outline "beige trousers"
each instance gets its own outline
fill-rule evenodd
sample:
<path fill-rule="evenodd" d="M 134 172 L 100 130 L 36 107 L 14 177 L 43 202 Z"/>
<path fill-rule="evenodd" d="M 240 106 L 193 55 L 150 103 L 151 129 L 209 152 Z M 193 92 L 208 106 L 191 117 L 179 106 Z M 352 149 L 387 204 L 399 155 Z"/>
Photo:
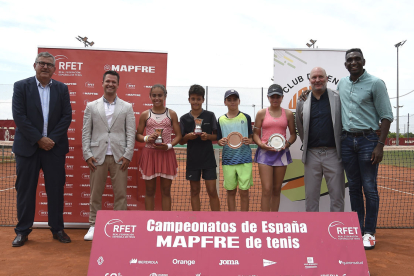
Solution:
<path fill-rule="evenodd" d="M 305 204 L 307 212 L 319 212 L 319 204 L 322 178 L 325 177 L 330 198 L 330 212 L 344 212 L 345 182 L 345 177 L 342 162 L 338 160 L 336 148 L 329 148 L 323 149 L 317 148 L 307 149 L 307 155 L 306 162 L 304 166 L 305 172 L 304 176 L 305 186 Z"/>
<path fill-rule="evenodd" d="M 96 170 L 94 172 L 90 171 L 90 187 L 91 191 L 90 200 L 90 211 L 89 218 L 90 226 L 95 226 L 96 215 L 98 210 L 101 210 L 102 206 L 102 197 L 106 184 L 107 177 L 109 170 L 114 196 L 114 210 L 127 210 L 127 200 L 126 196 L 127 184 L 127 180 L 128 170 L 122 171 L 121 166 L 115 162 L 113 155 L 106 155 L 104 163 L 101 165 L 96 166 Z"/>

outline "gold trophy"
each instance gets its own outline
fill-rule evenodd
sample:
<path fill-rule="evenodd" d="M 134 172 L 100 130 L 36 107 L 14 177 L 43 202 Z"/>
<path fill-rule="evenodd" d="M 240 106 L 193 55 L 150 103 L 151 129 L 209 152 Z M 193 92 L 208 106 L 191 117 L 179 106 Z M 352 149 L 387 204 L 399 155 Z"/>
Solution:
<path fill-rule="evenodd" d="M 163 129 L 155 129 L 155 131 L 158 135 L 158 136 L 155 141 L 155 144 L 162 144 L 163 142 L 162 135 Z"/>
<path fill-rule="evenodd" d="M 195 120 L 194 118 L 195 124 L 194 134 L 199 135 L 201 135 L 202 131 L 201 125 L 202 126 L 203 119 L 196 118 Z"/>

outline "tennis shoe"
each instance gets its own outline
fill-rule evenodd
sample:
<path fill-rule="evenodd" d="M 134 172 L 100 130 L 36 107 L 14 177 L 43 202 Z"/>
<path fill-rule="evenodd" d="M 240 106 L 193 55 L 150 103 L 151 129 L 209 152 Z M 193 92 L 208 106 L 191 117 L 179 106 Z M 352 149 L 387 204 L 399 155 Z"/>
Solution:
<path fill-rule="evenodd" d="M 363 239 L 363 243 L 365 250 L 367 250 L 374 249 L 376 241 L 375 238 L 375 236 L 370 234 L 364 234 Z"/>
<path fill-rule="evenodd" d="M 94 231 L 94 227 L 92 227 L 94 226 L 90 227 L 87 233 L 84 237 L 84 240 L 87 241 L 92 241 L 93 239 Z"/>

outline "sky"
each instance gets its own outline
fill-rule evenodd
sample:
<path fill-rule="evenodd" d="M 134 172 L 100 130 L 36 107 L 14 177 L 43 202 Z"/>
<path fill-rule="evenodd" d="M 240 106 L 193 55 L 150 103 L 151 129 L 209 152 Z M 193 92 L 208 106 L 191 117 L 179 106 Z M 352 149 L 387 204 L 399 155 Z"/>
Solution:
<path fill-rule="evenodd" d="M 401 96 L 414 90 L 414 35 L 414 1 L 353 1 L 267 1 L 263 0 L 247 1 L 212 0 L 208 1 L 105 1 L 39 1 L 0 0 L 0 34 L 2 39 L 0 45 L 0 119 L 11 118 L 10 104 L 12 96 L 12 84 L 16 81 L 34 75 L 33 64 L 39 46 L 81 47 L 75 36 L 87 36 L 96 44 L 92 47 L 101 48 L 141 50 L 156 50 L 168 52 L 167 86 L 189 86 L 196 83 L 213 87 L 267 87 L 272 84 L 273 68 L 273 48 L 305 48 L 309 39 L 317 40 L 316 46 L 321 49 L 347 49 L 357 47 L 363 50 L 366 61 L 365 70 L 385 81 L 390 98 L 395 98 L 397 94 L 397 51 L 394 45 L 403 40 L 408 40 L 399 50 L 399 80 L 400 108 L 400 133 L 407 127 L 407 114 L 411 112 L 410 131 L 414 133 L 414 93 Z M 178 114 L 188 111 L 187 96 L 183 96 L 183 111 L 177 110 Z M 390 130 L 395 133 L 396 127 L 395 121 Z M 396 106 L 396 99 L 391 99 L 391 106 Z"/>

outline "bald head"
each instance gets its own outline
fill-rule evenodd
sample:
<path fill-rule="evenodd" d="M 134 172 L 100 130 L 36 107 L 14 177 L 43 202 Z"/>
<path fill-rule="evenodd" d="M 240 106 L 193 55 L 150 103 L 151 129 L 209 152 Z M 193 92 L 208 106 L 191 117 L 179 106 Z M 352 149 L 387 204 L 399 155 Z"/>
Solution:
<path fill-rule="evenodd" d="M 312 92 L 320 95 L 324 93 L 327 87 L 327 77 L 325 69 L 324 69 L 320 67 L 316 67 L 311 70 L 310 77 L 310 83 L 312 88 Z"/>
<path fill-rule="evenodd" d="M 313 73 L 314 75 L 314 73 L 319 71 L 319 72 L 324 74 L 325 78 L 327 75 L 325 69 L 324 69 L 321 67 L 315 67 L 311 70 L 310 75 L 311 78 Z"/>

